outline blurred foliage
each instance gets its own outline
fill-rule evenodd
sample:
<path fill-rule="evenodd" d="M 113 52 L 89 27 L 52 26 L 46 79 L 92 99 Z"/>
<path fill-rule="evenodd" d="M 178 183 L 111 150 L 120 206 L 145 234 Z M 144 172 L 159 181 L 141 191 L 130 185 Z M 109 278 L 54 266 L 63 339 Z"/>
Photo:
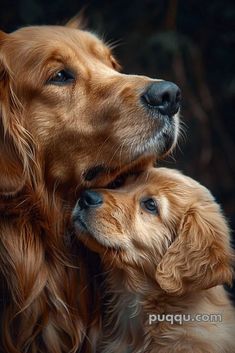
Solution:
<path fill-rule="evenodd" d="M 235 191 L 234 187 L 235 167 L 235 143 L 234 139 L 235 81 L 234 71 L 235 55 L 235 1 L 217 0 L 209 2 L 198 0 L 135 0 L 128 2 L 126 0 L 108 1 L 36 0 L 1 0 L 0 27 L 6 31 L 12 31 L 21 26 L 32 24 L 61 24 L 74 15 L 85 6 L 85 12 L 89 23 L 88 27 L 95 31 L 107 40 L 120 40 L 120 45 L 114 51 L 122 64 L 125 72 L 142 74 L 174 81 L 181 87 L 183 95 L 182 117 L 185 127 L 184 139 L 179 143 L 179 147 L 172 157 L 163 164 L 169 167 L 178 168 L 201 182 L 209 188 L 223 207 L 233 229 L 235 229 Z"/>

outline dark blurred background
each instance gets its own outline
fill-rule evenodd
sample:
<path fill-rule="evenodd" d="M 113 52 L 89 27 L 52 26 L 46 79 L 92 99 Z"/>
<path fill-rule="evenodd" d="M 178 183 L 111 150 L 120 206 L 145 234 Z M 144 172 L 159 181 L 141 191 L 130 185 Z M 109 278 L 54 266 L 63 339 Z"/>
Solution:
<path fill-rule="evenodd" d="M 235 141 L 234 137 L 235 83 L 234 67 L 235 63 L 235 1 L 217 0 L 210 1 L 200 0 L 134 0 L 129 2 L 125 0 L 111 1 L 38 0 L 0 0 L 0 28 L 8 33 L 22 26 L 33 24 L 62 24 L 84 7 L 88 23 L 88 28 L 93 30 L 102 36 L 107 41 L 118 41 L 119 43 L 115 50 L 116 55 L 122 64 L 124 72 L 143 74 L 176 82 L 181 87 L 183 96 L 182 118 L 185 132 L 174 155 L 163 163 L 167 167 L 178 168 L 199 181 L 210 189 L 223 208 L 233 230 L 235 229 L 235 190 L 234 186 L 235 170 Z"/>

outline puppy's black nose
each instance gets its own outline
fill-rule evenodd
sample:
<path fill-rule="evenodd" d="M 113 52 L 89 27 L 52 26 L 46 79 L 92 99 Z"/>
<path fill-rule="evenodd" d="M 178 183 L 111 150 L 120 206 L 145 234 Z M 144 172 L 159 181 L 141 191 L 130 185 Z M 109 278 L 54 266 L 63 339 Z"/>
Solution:
<path fill-rule="evenodd" d="M 165 115 L 172 116 L 178 112 L 180 106 L 181 96 L 181 92 L 178 86 L 172 82 L 166 81 L 159 82 L 155 82 L 150 85 L 141 97 L 144 104 L 149 108 L 154 108 L 158 110 L 161 114 Z"/>
<path fill-rule="evenodd" d="M 81 209 L 85 209 L 98 207 L 99 206 L 103 203 L 103 199 L 101 194 L 95 191 L 90 190 L 86 190 L 82 192 L 82 193 L 78 203 Z"/>

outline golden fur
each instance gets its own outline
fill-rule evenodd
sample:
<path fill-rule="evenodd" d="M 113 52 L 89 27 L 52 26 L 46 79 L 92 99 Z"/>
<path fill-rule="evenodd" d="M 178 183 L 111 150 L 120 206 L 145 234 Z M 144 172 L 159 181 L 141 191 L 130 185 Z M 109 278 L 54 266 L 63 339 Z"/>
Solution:
<path fill-rule="evenodd" d="M 73 217 L 80 232 L 78 237 L 91 249 L 99 253 L 107 273 L 107 286 L 110 292 L 103 328 L 103 335 L 99 342 L 101 353 L 117 353 L 125 352 L 128 346 L 131 352 L 146 353 L 235 353 L 235 312 L 222 285 L 226 283 L 231 284 L 233 274 L 232 267 L 233 253 L 230 245 L 229 230 L 220 208 L 207 189 L 195 181 L 174 170 L 163 168 L 152 168 L 133 180 L 128 180 L 124 186 L 117 190 L 95 189 L 103 196 L 103 203 L 97 207 L 83 209 L 79 202 L 75 209 Z M 170 324 L 167 320 L 149 325 L 147 317 L 151 314 L 222 314 L 222 322 L 187 322 Z M 145 198 L 154 199 L 157 206 L 157 214 L 150 213 L 142 206 Z"/>
<path fill-rule="evenodd" d="M 143 76 L 126 75 L 118 72 L 119 66 L 108 47 L 92 33 L 76 29 L 71 21 L 68 27 L 56 26 L 43 26 L 22 28 L 10 34 L 0 32 L 0 246 L 1 294 L 3 307 L 0 350 L 6 353 L 72 353 L 80 349 L 86 353 L 84 340 L 94 321 L 99 321 L 99 312 L 95 316 L 91 298 L 88 284 L 89 270 L 83 260 L 86 256 L 77 243 L 69 234 L 70 214 L 81 188 L 105 185 L 122 170 L 151 163 L 155 157 L 163 154 L 175 144 L 178 127 L 177 115 L 169 122 L 174 138 L 171 146 L 166 147 L 160 119 L 153 119 L 140 101 L 140 95 L 153 80 Z M 67 70 L 74 77 L 66 84 L 58 84 L 58 78 Z"/>

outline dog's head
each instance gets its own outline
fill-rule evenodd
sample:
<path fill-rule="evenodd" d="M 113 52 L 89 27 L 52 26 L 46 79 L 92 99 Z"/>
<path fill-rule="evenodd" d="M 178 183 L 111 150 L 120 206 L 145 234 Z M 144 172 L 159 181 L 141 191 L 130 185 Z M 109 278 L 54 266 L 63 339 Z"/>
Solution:
<path fill-rule="evenodd" d="M 105 190 L 85 191 L 78 202 L 74 210 L 74 217 L 75 223 L 80 230 L 80 238 L 93 250 L 102 254 L 102 258 L 115 266 L 123 268 L 134 268 L 155 280 L 164 291 L 173 295 L 179 295 L 189 291 L 209 288 L 219 284 L 230 283 L 232 279 L 231 261 L 232 253 L 229 242 L 229 229 L 219 207 L 207 189 L 192 179 L 183 175 L 176 171 L 164 168 L 158 168 L 149 170 L 130 184 L 116 190 Z"/>
<path fill-rule="evenodd" d="M 111 49 L 92 33 L 75 28 L 59 26 L 39 26 L 20 29 L 10 34 L 0 33 L 0 163 L 0 192 L 13 193 L 21 187 L 28 171 L 32 171 L 31 161 L 40 166 L 48 181 L 59 184 L 80 185 L 91 186 L 93 181 L 98 186 L 97 177 L 113 173 L 143 156 L 159 157 L 167 153 L 174 147 L 177 138 L 180 95 L 179 89 L 175 84 L 142 76 L 123 74 L 119 72 L 120 67 L 113 55 Z M 38 158 L 35 163 L 35 152 Z"/>

